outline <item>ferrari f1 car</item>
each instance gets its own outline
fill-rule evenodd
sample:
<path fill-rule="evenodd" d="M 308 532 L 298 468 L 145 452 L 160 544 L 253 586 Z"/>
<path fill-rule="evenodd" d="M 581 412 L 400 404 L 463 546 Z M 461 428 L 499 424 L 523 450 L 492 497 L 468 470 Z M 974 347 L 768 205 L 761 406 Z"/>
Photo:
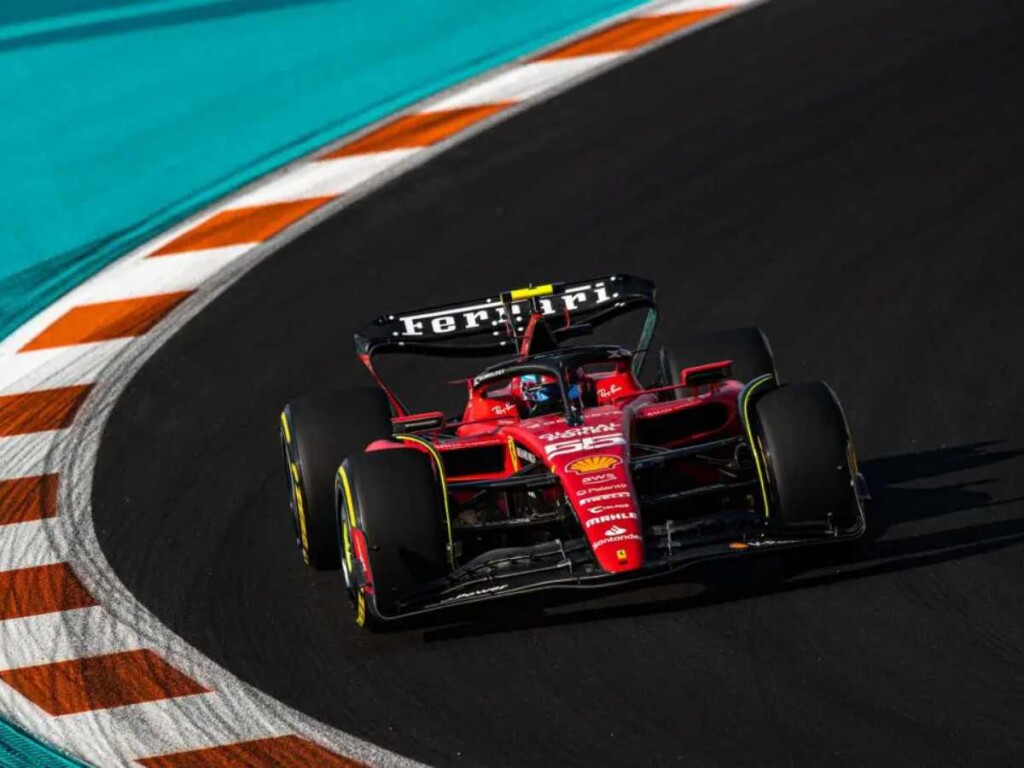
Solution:
<path fill-rule="evenodd" d="M 833 391 L 824 383 L 780 384 L 767 340 L 757 327 L 684 337 L 658 350 L 651 381 L 641 381 L 657 320 L 654 284 L 637 276 L 617 276 L 518 289 L 478 300 L 379 317 L 355 335 L 357 354 L 378 385 L 300 398 L 288 404 L 281 415 L 281 432 L 296 537 L 304 560 L 316 569 L 341 568 L 358 624 L 373 627 L 410 615 L 538 590 L 612 585 L 669 572 L 702 560 L 859 537 L 865 529 L 864 500 L 867 496 L 843 412 Z M 411 412 L 378 372 L 378 356 L 397 353 L 457 357 L 506 357 L 465 381 L 465 406 L 455 417 L 440 411 Z M 638 341 L 631 347 L 577 342 L 610 321 L 631 312 L 645 312 Z"/>

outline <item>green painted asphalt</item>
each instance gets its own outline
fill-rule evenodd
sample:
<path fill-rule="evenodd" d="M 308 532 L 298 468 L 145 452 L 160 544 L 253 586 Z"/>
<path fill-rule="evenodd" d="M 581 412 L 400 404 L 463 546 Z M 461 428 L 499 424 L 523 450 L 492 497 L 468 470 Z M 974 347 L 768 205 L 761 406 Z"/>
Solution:
<path fill-rule="evenodd" d="M 89 768 L 86 764 L 70 758 L 39 742 L 24 731 L 0 717 L 0 768 Z"/>

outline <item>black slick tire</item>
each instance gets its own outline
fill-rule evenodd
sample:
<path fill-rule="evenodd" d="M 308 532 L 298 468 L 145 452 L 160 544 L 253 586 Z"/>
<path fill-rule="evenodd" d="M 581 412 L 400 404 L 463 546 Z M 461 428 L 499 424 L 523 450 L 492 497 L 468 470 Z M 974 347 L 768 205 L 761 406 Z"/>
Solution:
<path fill-rule="evenodd" d="M 848 530 L 858 522 L 860 509 L 853 482 L 853 450 L 844 415 L 832 391 L 822 382 L 781 386 L 766 393 L 755 401 L 753 411 L 757 449 L 763 460 L 769 491 L 769 525 L 790 530 Z"/>
<path fill-rule="evenodd" d="M 391 434 L 390 408 L 383 392 L 373 387 L 357 387 L 345 390 L 316 394 L 294 400 L 285 407 L 281 417 L 281 438 L 285 458 L 291 509 L 298 544 L 305 562 L 319 570 L 337 569 L 341 563 L 335 501 L 335 475 L 345 456 L 361 452 L 373 440 L 389 438 Z"/>
<path fill-rule="evenodd" d="M 363 536 L 369 568 L 369 585 L 356 583 L 368 579 L 360 564 L 355 562 L 349 581 L 358 624 L 373 630 L 381 630 L 385 621 L 398 617 L 400 601 L 421 586 L 448 573 L 447 548 L 448 535 L 443 502 L 431 457 L 417 449 L 407 448 L 351 455 L 343 464 L 338 483 L 338 513 L 347 563 L 357 561 L 356 553 L 348 550 L 357 534 Z"/>

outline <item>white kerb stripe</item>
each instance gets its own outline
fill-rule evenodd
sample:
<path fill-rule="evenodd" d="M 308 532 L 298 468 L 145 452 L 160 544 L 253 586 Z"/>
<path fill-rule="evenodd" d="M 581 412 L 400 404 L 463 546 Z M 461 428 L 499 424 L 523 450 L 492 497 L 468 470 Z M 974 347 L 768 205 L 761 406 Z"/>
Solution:
<path fill-rule="evenodd" d="M 8 571 L 63 562 L 66 558 L 67 545 L 61 528 L 55 517 L 0 526 L 0 571 Z"/>
<path fill-rule="evenodd" d="M 290 732 L 279 720 L 251 706 L 251 701 L 235 701 L 219 693 L 207 693 L 55 717 L 41 716 L 38 708 L 11 688 L 0 684 L 0 708 L 22 724 L 31 724 L 32 731 L 44 740 L 60 745 L 73 745 L 77 756 L 96 766 L 131 766 L 138 768 L 135 758 L 199 749 L 249 740 L 285 735 Z"/>
<path fill-rule="evenodd" d="M 643 12 L 642 16 L 654 16 L 720 8 L 725 9 L 744 6 L 757 0 L 720 0 L 716 2 L 712 0 L 676 0 Z"/>
<path fill-rule="evenodd" d="M 139 635 L 131 628 L 119 622 L 101 606 L 82 608 L 0 621 L 0 670 L 51 663 L 136 649 L 141 648 Z"/>
<path fill-rule="evenodd" d="M 163 256 L 133 259 L 124 263 L 100 280 L 87 283 L 74 297 L 77 304 L 85 304 L 151 296 L 157 294 L 195 290 L 211 277 L 251 248 L 253 244 L 242 244 L 211 249 L 191 251 Z"/>
<path fill-rule="evenodd" d="M 132 339 L 117 339 L 108 341 L 33 351 L 5 356 L 0 363 L 0 395 L 6 395 L 44 389 L 86 384 L 95 382 L 104 366 L 129 343 Z"/>
<path fill-rule="evenodd" d="M 421 148 L 410 148 L 360 154 L 338 158 L 313 161 L 294 168 L 230 203 L 232 208 L 295 201 L 312 198 L 333 197 L 349 192 L 360 184 L 382 173 L 418 152 Z"/>
<path fill-rule="evenodd" d="M 19 349 L 71 309 L 85 304 L 112 301 L 194 289 L 206 282 L 221 269 L 258 244 L 241 244 L 225 247 L 170 255 L 165 257 L 143 258 L 143 252 L 116 262 L 53 304 L 14 332 L 0 343 L 0 356 L 18 353 Z"/>
<path fill-rule="evenodd" d="M 431 111 L 453 109 L 506 102 L 517 102 L 526 100 L 558 86 L 621 56 L 619 52 L 527 63 L 501 73 L 495 77 L 467 88 L 431 105 Z"/>
<path fill-rule="evenodd" d="M 40 475 L 44 473 L 47 454 L 65 430 L 58 430 L 3 437 L 0 437 L 0 481 Z"/>

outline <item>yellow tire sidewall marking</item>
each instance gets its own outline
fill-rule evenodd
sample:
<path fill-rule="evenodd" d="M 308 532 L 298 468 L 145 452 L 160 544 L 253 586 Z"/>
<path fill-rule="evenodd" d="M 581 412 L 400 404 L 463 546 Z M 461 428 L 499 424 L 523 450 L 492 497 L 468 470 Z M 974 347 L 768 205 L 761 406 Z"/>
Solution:
<path fill-rule="evenodd" d="M 348 525 L 342 524 L 343 534 L 345 549 L 346 563 L 351 574 L 353 562 L 353 546 L 350 528 L 356 528 L 357 524 L 352 492 L 348 476 L 344 466 L 340 466 L 338 470 L 338 475 L 341 481 L 345 499 L 345 503 L 348 513 Z"/>
<path fill-rule="evenodd" d="M 765 473 L 765 469 L 762 465 L 759 446 L 755 443 L 749 413 L 749 404 L 751 396 L 756 389 L 773 378 L 772 374 L 766 374 L 754 382 L 746 392 L 743 404 L 743 414 L 749 446 L 753 455 L 764 507 L 764 513 L 766 518 L 770 516 L 770 511 Z"/>

